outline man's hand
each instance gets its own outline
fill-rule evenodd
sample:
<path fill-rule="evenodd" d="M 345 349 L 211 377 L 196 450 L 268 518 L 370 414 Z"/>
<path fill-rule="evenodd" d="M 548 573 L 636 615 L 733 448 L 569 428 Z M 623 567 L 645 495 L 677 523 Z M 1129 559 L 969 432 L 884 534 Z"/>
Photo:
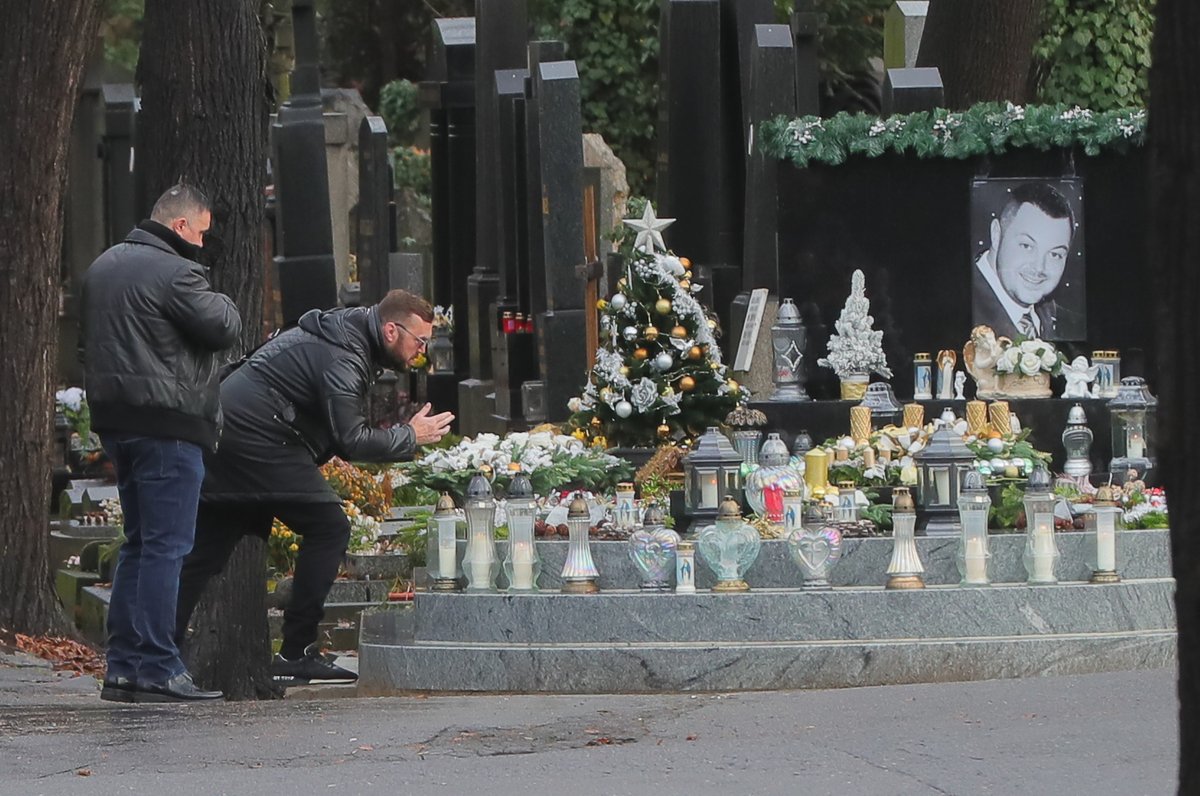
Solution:
<path fill-rule="evenodd" d="M 450 424 L 454 419 L 454 414 L 446 412 L 430 416 L 431 404 L 427 403 L 410 419 L 409 424 L 412 428 L 418 445 L 424 445 L 436 443 L 448 432 Z"/>

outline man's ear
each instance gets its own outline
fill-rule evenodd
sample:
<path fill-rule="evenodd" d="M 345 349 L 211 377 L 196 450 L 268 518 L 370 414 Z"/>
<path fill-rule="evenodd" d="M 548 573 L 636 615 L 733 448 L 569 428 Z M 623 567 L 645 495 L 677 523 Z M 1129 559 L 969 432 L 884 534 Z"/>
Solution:
<path fill-rule="evenodd" d="M 993 218 L 989 225 L 990 241 L 990 253 L 994 265 L 997 250 L 999 246 L 1001 233 L 1001 224 L 999 218 Z"/>

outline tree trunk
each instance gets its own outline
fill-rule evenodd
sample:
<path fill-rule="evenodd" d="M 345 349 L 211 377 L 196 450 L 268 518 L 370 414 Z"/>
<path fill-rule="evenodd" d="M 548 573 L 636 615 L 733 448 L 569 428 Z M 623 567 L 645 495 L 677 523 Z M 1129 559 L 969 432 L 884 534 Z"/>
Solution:
<path fill-rule="evenodd" d="M 977 102 L 1008 100 L 1018 104 L 1026 102 L 1028 94 L 1028 79 L 1034 46 L 1040 33 L 1044 0 L 930 0 L 916 66 L 935 66 L 939 68 L 945 91 L 945 106 L 952 109 L 964 109 Z"/>
<path fill-rule="evenodd" d="M 268 108 L 265 44 L 254 0 L 207 0 L 201 3 L 148 0 L 138 70 L 142 102 L 139 159 L 145 195 L 150 202 L 172 184 L 184 180 L 204 190 L 213 205 L 213 224 L 202 251 L 215 288 L 232 296 L 242 316 L 244 349 L 258 345 L 263 299 L 261 228 L 263 217 Z M 280 696 L 267 673 L 270 651 L 265 599 L 265 547 L 257 540 L 248 540 L 238 546 L 223 576 L 213 580 L 192 621 L 196 634 L 187 649 L 188 662 L 199 683 L 224 691 L 230 699 Z"/>
<path fill-rule="evenodd" d="M 1172 558 L 1176 587 L 1180 748 L 1179 793 L 1200 793 L 1200 638 L 1200 522 L 1200 495 L 1194 487 L 1200 482 L 1200 467 L 1193 453 L 1200 442 L 1200 427 L 1193 418 L 1196 394 L 1200 394 L 1200 373 L 1190 355 L 1200 343 L 1200 330 L 1195 321 L 1196 306 L 1200 306 L 1200 285 L 1195 277 L 1200 247 L 1200 137 L 1200 49 L 1195 45 L 1200 32 L 1200 9 L 1193 0 L 1158 0 L 1150 80 L 1149 142 L 1151 170 L 1150 257 L 1161 301 L 1157 327 L 1159 358 L 1159 462 L 1170 505 Z"/>
<path fill-rule="evenodd" d="M 56 597 L 48 564 L 48 509 L 51 481 L 51 431 L 60 291 L 59 262 L 63 228 L 62 203 L 66 183 L 68 143 L 85 61 L 95 44 L 103 4 L 97 0 L 66 0 L 46 4 L 17 0 L 0 0 L 0 106 L 9 109 L 0 116 L 0 305 L 0 437 L 0 628 L 32 634 L 64 631 L 67 626 Z"/>

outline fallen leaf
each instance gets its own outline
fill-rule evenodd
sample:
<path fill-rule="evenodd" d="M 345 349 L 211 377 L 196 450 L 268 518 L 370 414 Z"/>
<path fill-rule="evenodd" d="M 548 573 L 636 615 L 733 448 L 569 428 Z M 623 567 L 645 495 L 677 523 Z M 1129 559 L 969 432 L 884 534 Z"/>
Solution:
<path fill-rule="evenodd" d="M 688 741 L 692 741 L 697 740 L 698 736 L 694 734 L 691 734 L 686 737 L 687 742 Z"/>
<path fill-rule="evenodd" d="M 365 744 L 358 746 L 358 749 L 364 751 L 374 751 L 374 745 Z"/>
<path fill-rule="evenodd" d="M 86 768 L 81 768 L 76 771 L 77 776 L 85 777 L 89 776 L 93 773 L 90 769 Z"/>

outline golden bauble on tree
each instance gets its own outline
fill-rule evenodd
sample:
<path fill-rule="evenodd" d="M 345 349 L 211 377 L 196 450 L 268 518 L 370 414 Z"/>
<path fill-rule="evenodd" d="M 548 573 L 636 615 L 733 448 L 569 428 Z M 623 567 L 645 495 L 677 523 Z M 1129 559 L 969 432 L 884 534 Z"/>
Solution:
<path fill-rule="evenodd" d="M 714 371 L 718 371 L 721 366 L 719 362 L 714 361 L 710 363 L 710 368 Z"/>
<path fill-rule="evenodd" d="M 619 368 L 620 375 L 625 376 L 623 377 L 628 377 L 630 373 L 629 367 L 624 365 Z"/>
<path fill-rule="evenodd" d="M 730 391 L 731 392 L 735 393 L 739 390 L 739 386 L 737 382 L 732 379 L 727 380 L 727 385 Z"/>
<path fill-rule="evenodd" d="M 655 311 L 661 315 L 667 315 L 671 310 L 671 302 L 665 298 L 659 298 L 655 304 Z"/>
<path fill-rule="evenodd" d="M 670 426 L 664 423 L 665 424 L 660 424 L 657 428 L 657 434 L 660 439 L 665 439 L 669 437 L 671 432 Z"/>
<path fill-rule="evenodd" d="M 691 279 L 693 278 L 693 274 L 691 270 L 686 270 L 684 276 L 687 279 Z"/>
<path fill-rule="evenodd" d="M 686 269 L 691 268 L 691 262 L 689 258 L 684 257 L 680 257 L 679 260 L 680 264 Z"/>
<path fill-rule="evenodd" d="M 634 351 L 633 355 L 635 359 L 640 360 L 644 360 L 648 358 L 649 352 L 644 348 L 639 347 Z"/>
<path fill-rule="evenodd" d="M 679 384 L 681 391 L 688 392 L 694 389 L 696 385 L 695 379 L 690 376 L 685 376 L 680 379 Z"/>
<path fill-rule="evenodd" d="M 717 327 L 717 320 L 709 318 L 707 322 L 708 326 L 710 330 L 715 330 Z"/>
<path fill-rule="evenodd" d="M 685 290 L 690 290 L 691 284 L 690 280 L 686 278 L 680 280 L 679 285 L 681 289 Z"/>
<path fill-rule="evenodd" d="M 681 325 L 676 325 L 671 332 L 671 337 L 678 339 L 685 339 L 688 335 L 686 328 Z"/>
<path fill-rule="evenodd" d="M 618 280 L 617 285 L 618 290 L 624 290 L 627 284 L 626 279 L 623 277 Z"/>
<path fill-rule="evenodd" d="M 659 334 L 659 330 L 654 326 L 648 326 L 644 332 L 644 336 L 646 340 L 652 341 L 656 339 Z"/>
<path fill-rule="evenodd" d="M 688 350 L 687 355 L 690 360 L 698 360 L 702 358 L 703 354 L 703 350 L 699 345 L 694 345 Z"/>

